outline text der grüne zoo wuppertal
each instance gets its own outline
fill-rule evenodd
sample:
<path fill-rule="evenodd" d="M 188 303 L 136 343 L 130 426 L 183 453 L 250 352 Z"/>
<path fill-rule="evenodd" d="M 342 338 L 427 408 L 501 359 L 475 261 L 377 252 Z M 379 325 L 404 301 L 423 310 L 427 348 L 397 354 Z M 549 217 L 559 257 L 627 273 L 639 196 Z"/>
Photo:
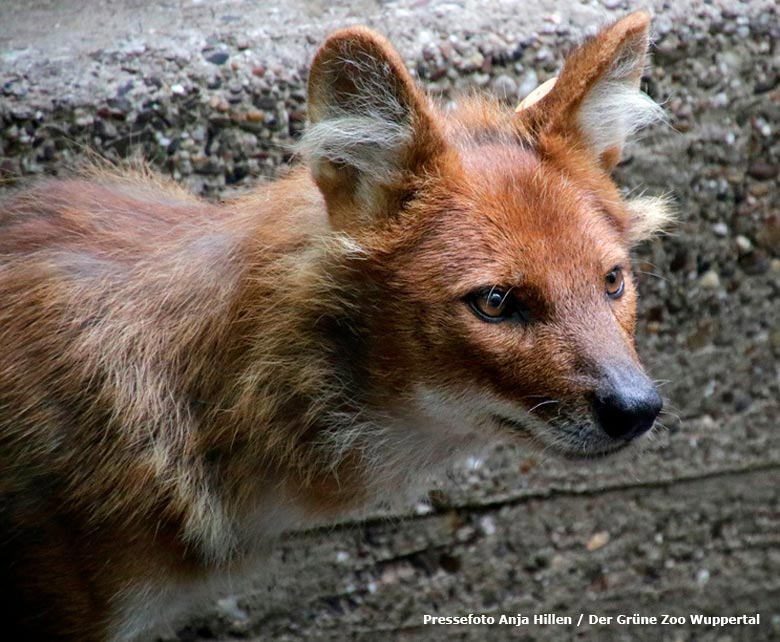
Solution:
<path fill-rule="evenodd" d="M 471 613 L 467 615 L 442 616 L 423 614 L 423 625 L 463 625 L 542 626 L 610 626 L 633 625 L 653 626 L 660 625 L 697 625 L 715 627 L 734 625 L 761 625 L 761 613 L 733 615 L 712 615 L 696 614 L 680 615 L 662 614 L 656 615 L 628 614 L 604 615 L 585 613 L 564 616 L 553 613 L 529 614 L 501 614 L 491 615 Z"/>

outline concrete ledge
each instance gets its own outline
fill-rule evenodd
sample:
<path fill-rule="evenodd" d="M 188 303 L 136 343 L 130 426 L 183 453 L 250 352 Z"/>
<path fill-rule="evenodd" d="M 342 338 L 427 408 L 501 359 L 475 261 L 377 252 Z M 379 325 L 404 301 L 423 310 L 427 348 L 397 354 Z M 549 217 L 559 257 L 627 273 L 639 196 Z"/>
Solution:
<path fill-rule="evenodd" d="M 519 11 L 516 2 L 498 2 L 487 8 L 475 0 L 446 3 L 404 0 L 390 3 L 291 3 L 283 8 L 267 8 L 242 0 L 159 2 L 70 1 L 55 3 L 38 0 L 6 3 L 0 8 L 0 47 L 3 72 L 0 101 L 2 173 L 8 181 L 27 174 L 56 172 L 90 147 L 111 159 L 140 154 L 199 192 L 213 193 L 228 184 L 250 182 L 256 176 L 271 176 L 279 163 L 289 158 L 291 144 L 305 123 L 305 70 L 316 46 L 332 28 L 361 21 L 387 33 L 406 57 L 411 69 L 436 92 L 448 97 L 452 89 L 484 87 L 515 101 L 556 70 L 565 49 L 630 3 L 608 2 L 611 12 L 598 3 L 541 2 Z M 730 42 L 777 38 L 777 16 L 772 0 L 755 0 L 746 4 L 684 2 L 667 9 L 657 0 L 655 28 L 660 63 L 693 55 L 701 47 L 727 51 Z M 755 82 L 770 87 L 776 82 L 776 69 L 762 76 L 757 68 Z M 664 99 L 663 88 L 651 85 L 651 92 Z"/>

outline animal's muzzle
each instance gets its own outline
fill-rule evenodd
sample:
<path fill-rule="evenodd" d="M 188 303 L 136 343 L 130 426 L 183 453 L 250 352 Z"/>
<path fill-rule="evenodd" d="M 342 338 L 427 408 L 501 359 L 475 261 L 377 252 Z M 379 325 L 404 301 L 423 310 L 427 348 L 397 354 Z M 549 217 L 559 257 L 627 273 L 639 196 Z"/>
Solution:
<path fill-rule="evenodd" d="M 631 440 L 648 431 L 653 425 L 663 406 L 663 401 L 653 384 L 644 373 L 633 366 L 611 367 L 604 373 L 602 381 L 592 401 L 592 408 L 596 419 L 606 434 L 615 439 Z"/>

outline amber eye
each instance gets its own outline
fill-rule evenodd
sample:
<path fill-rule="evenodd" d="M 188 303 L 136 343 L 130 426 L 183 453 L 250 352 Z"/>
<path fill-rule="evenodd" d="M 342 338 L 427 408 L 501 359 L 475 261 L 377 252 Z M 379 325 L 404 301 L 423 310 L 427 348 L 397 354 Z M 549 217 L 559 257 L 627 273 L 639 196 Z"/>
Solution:
<path fill-rule="evenodd" d="M 528 324 L 530 318 L 528 309 L 512 295 L 509 289 L 494 286 L 477 290 L 466 297 L 466 301 L 476 316 L 485 321 L 492 322 L 500 322 L 511 318 Z"/>
<path fill-rule="evenodd" d="M 500 320 L 504 317 L 507 306 L 507 292 L 499 288 L 495 287 L 488 290 L 482 290 L 476 293 L 472 297 L 472 306 L 478 314 L 490 321 L 495 321 Z"/>
<path fill-rule="evenodd" d="M 625 284 L 624 278 L 622 270 L 618 265 L 605 275 L 605 287 L 607 295 L 611 298 L 616 299 L 620 297 L 623 293 Z"/>

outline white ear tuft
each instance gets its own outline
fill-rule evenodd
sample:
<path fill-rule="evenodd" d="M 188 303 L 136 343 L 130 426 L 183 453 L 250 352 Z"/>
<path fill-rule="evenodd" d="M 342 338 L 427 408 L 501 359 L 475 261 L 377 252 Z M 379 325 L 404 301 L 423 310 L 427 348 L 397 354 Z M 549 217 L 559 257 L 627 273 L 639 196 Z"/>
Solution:
<path fill-rule="evenodd" d="M 298 151 L 308 162 L 316 179 L 320 175 L 324 163 L 330 163 L 354 168 L 361 176 L 380 182 L 391 179 L 393 174 L 398 168 L 398 163 L 403 151 L 411 143 L 412 130 L 407 122 L 388 120 L 377 114 L 346 113 L 311 125 L 298 144 Z"/>
<path fill-rule="evenodd" d="M 628 232 L 630 243 L 635 244 L 648 239 L 666 230 L 675 220 L 675 213 L 672 200 L 669 196 L 639 196 L 625 200 L 629 215 L 629 227 Z"/>
<path fill-rule="evenodd" d="M 518 115 L 529 130 L 552 133 L 580 143 L 592 153 L 604 169 L 610 170 L 618 163 L 624 143 L 640 129 L 665 118 L 663 110 L 639 89 L 641 77 L 647 61 L 650 15 L 644 11 L 637 11 L 608 26 L 573 51 L 567 58 L 557 81 L 542 86 L 527 100 L 522 103 Z"/>
<path fill-rule="evenodd" d="M 632 83 L 606 78 L 597 83 L 586 96 L 578 113 L 579 125 L 589 144 L 596 154 L 600 156 L 612 149 L 622 149 L 626 141 L 640 130 L 655 123 L 667 121 L 664 110 L 647 95 Z"/>
<path fill-rule="evenodd" d="M 297 147 L 308 163 L 314 179 L 325 197 L 332 224 L 341 229 L 362 225 L 382 212 L 389 213 L 402 200 L 408 176 L 417 171 L 436 148 L 438 129 L 421 94 L 397 53 L 383 37 L 365 28 L 353 27 L 336 32 L 329 37 L 315 55 L 310 72 L 308 103 L 310 126 Z"/>
<path fill-rule="evenodd" d="M 310 99 L 310 125 L 298 145 L 299 152 L 308 160 L 316 179 L 324 162 L 353 168 L 362 176 L 377 180 L 387 178 L 396 170 L 403 151 L 412 140 L 412 129 L 410 107 L 404 104 L 396 89 L 398 83 L 388 62 L 370 55 L 354 46 L 351 40 L 343 40 L 335 43 L 339 53 L 321 65 L 324 69 Z"/>

